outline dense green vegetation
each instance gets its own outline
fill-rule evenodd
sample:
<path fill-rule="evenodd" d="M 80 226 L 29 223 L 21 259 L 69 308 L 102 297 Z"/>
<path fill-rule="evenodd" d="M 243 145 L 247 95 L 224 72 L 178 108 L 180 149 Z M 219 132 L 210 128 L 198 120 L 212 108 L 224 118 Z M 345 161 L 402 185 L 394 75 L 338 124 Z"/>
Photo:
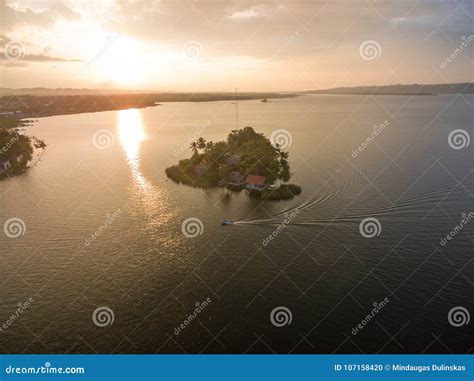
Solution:
<path fill-rule="evenodd" d="M 288 160 L 289 154 L 283 151 L 277 146 L 273 146 L 269 140 L 263 134 L 255 132 L 252 127 L 246 127 L 242 129 L 231 131 L 226 140 L 218 142 L 207 141 L 201 137 L 196 141 L 189 144 L 192 154 L 191 158 L 182 160 L 176 165 L 166 169 L 167 176 L 176 182 L 197 187 L 207 188 L 227 184 L 232 173 L 239 172 L 244 178 L 250 174 L 266 177 L 266 184 L 271 185 L 278 181 L 284 183 L 290 180 L 290 170 Z M 285 199 L 290 198 L 297 194 L 301 193 L 301 188 L 294 185 L 285 184 L 277 188 L 261 192 L 252 192 L 268 199 Z M 232 160 L 235 156 L 239 160 Z"/>
<path fill-rule="evenodd" d="M 299 195 L 302 191 L 301 187 L 297 185 L 293 184 L 283 184 L 276 189 L 268 189 L 262 192 L 261 197 L 268 200 L 284 200 L 293 198 L 295 195 Z"/>
<path fill-rule="evenodd" d="M 0 173 L 0 178 L 4 178 L 8 176 L 17 175 L 24 172 L 28 167 L 28 163 L 31 159 L 35 148 L 43 148 L 44 144 L 41 140 L 35 139 L 19 133 L 18 128 L 27 126 L 30 121 L 21 121 L 17 119 L 9 118 L 2 118 L 0 130 L 0 162 L 8 161 L 10 163 L 10 167 L 6 172 Z"/>

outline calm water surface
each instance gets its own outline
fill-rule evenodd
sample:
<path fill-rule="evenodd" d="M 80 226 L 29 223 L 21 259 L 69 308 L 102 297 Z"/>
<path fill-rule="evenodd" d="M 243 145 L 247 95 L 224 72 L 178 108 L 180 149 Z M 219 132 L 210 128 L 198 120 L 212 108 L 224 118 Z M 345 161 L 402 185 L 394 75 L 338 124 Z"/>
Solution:
<path fill-rule="evenodd" d="M 440 96 L 413 97 L 311 96 L 266 102 L 246 101 L 239 102 L 239 127 L 249 125 L 268 136 L 279 128 L 291 134 L 290 159 L 293 182 L 303 186 L 303 193 L 292 201 L 262 202 L 222 189 L 201 190 L 175 184 L 165 177 L 165 168 L 190 155 L 187 142 L 201 135 L 208 140 L 223 140 L 235 125 L 235 106 L 232 102 L 170 103 L 154 108 L 42 118 L 27 132 L 45 140 L 48 146 L 40 162 L 23 176 L 0 182 L 1 223 L 12 217 L 22 218 L 27 229 L 22 237 L 14 239 L 1 235 L 0 322 L 6 322 L 21 303 L 33 298 L 33 303 L 0 333 L 1 352 L 210 353 L 361 353 L 467 352 L 472 348 L 473 324 L 454 329 L 446 318 L 451 307 L 462 306 L 474 313 L 472 248 L 474 221 L 466 225 L 444 247 L 439 243 L 473 208 L 473 143 L 461 150 L 451 149 L 447 136 L 455 129 L 464 129 L 472 136 L 474 96 Z M 291 310 L 292 324 L 279 328 L 270 323 L 270 312 L 281 305 Z M 92 323 L 93 310 L 104 305 L 114 312 L 113 324 L 101 328 Z M 375 217 L 381 225 L 380 235 L 365 239 L 358 230 L 362 219 Z M 188 239 L 182 232 L 182 222 L 191 217 L 202 220 L 202 234 Z M 355 336 L 351 332 L 372 310 L 374 301 L 390 300 Z M 386 122 L 387 126 L 356 156 L 352 152 L 372 134 L 373 126 Z M 174 332 L 207 297 L 211 301 L 179 332 Z M 277 227 L 297 206 L 299 214 L 283 229 Z M 219 222 L 224 218 L 243 221 L 239 225 L 222 227 Z M 262 241 L 277 229 L 279 233 L 267 246 Z M 99 140 L 108 147 L 100 150 L 93 142 Z"/>

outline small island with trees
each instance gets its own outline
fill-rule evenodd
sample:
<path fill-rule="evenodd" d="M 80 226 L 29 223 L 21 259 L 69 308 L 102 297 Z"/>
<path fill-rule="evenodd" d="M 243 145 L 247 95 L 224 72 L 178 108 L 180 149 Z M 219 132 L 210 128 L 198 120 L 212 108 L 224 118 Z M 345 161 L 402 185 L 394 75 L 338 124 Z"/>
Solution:
<path fill-rule="evenodd" d="M 273 145 L 263 134 L 255 132 L 251 126 L 231 131 L 226 140 L 217 142 L 207 141 L 202 137 L 189 145 L 192 152 L 191 158 L 180 160 L 178 164 L 166 169 L 166 175 L 175 182 L 201 188 L 224 187 L 236 191 L 247 190 L 250 196 L 257 197 L 267 200 L 279 200 L 290 199 L 301 193 L 302 189 L 294 184 L 287 184 L 291 177 L 288 159 L 290 153 L 282 151 L 277 144 Z"/>

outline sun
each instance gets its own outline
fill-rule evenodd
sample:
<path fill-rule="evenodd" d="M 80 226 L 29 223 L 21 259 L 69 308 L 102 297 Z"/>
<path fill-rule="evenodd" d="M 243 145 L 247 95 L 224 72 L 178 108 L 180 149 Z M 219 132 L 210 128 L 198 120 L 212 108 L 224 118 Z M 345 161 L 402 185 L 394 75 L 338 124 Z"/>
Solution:
<path fill-rule="evenodd" d="M 143 70 L 144 60 L 140 53 L 138 44 L 132 39 L 118 36 L 107 44 L 104 44 L 102 51 L 94 61 L 92 65 L 97 77 L 101 80 L 112 81 L 122 85 L 136 85 L 140 83 L 144 80 Z"/>

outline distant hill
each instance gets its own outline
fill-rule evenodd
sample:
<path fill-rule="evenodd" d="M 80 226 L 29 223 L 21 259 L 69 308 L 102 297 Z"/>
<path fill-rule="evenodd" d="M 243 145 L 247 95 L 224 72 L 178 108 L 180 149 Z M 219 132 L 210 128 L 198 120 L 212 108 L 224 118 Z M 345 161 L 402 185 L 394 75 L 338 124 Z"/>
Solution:
<path fill-rule="evenodd" d="M 399 84 L 394 85 L 378 86 L 340 87 L 320 90 L 304 91 L 303 94 L 338 94 L 361 95 L 425 95 L 448 94 L 469 94 L 474 93 L 474 83 L 452 83 L 450 84 L 409 84 L 405 85 Z"/>

